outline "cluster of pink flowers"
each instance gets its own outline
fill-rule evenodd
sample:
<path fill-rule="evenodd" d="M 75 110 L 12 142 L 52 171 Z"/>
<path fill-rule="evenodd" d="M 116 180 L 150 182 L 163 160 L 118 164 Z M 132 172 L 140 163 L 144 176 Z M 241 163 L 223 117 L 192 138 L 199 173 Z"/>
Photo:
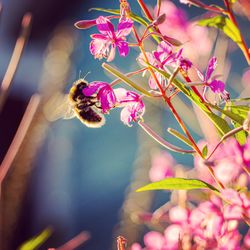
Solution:
<path fill-rule="evenodd" d="M 148 232 L 144 237 L 145 248 L 136 242 L 131 246 L 131 250 L 139 250 L 143 249 L 148 250 L 167 250 L 190 249 L 210 249 L 225 250 L 248 249 L 250 248 L 250 229 L 243 239 L 239 231 L 238 226 L 242 219 L 242 214 L 250 209 L 249 205 L 250 199 L 247 199 L 245 195 L 240 194 L 233 190 L 228 189 L 223 192 L 223 198 L 227 198 L 232 202 L 231 205 L 225 204 L 220 198 L 213 196 L 207 201 L 202 202 L 197 206 L 193 208 L 189 208 L 178 206 L 173 206 L 168 212 L 168 224 L 163 233 L 152 231 Z M 234 210 L 236 212 L 228 212 Z M 247 209 L 245 206 L 246 203 Z"/>
<path fill-rule="evenodd" d="M 106 59 L 107 62 L 112 62 L 115 58 L 116 47 L 117 48 L 121 57 L 126 57 L 129 52 L 129 44 L 126 38 L 132 32 L 134 22 L 124 14 L 123 18 L 120 18 L 116 31 L 110 20 L 112 18 L 101 16 L 94 20 L 83 20 L 76 23 L 76 27 L 84 29 L 96 26 L 100 33 L 91 35 L 92 40 L 89 47 L 91 54 L 97 59 Z M 88 85 L 83 92 L 87 97 L 97 93 L 97 98 L 100 103 L 103 114 L 107 114 L 112 108 L 123 107 L 121 114 L 121 119 L 125 124 L 130 126 L 132 121 L 139 121 L 145 111 L 145 107 L 142 100 L 143 96 L 131 91 L 127 91 L 121 88 L 113 89 L 107 82 L 95 81 Z M 183 56 L 183 49 L 178 49 L 176 52 L 174 48 L 168 41 L 161 41 L 154 52 L 145 52 L 144 56 L 141 52 L 137 60 L 140 65 L 148 67 L 148 63 L 163 71 L 171 73 L 169 69 L 174 69 L 178 68 L 186 73 L 194 64 L 188 59 Z M 215 93 L 220 95 L 223 99 L 227 100 L 229 96 L 225 89 L 225 84 L 221 81 L 214 78 L 211 81 L 211 76 L 217 64 L 217 60 L 214 56 L 209 62 L 205 75 L 203 75 L 199 69 L 193 66 L 202 82 L 204 90 L 204 99 L 206 89 L 209 88 Z M 156 81 L 157 80 L 163 89 L 168 88 L 168 80 L 164 77 L 159 72 L 155 71 L 156 79 L 151 75 L 149 78 L 149 86 L 150 90 L 158 90 L 159 87 Z M 146 53 L 147 61 L 145 59 L 145 55 Z"/>
<path fill-rule="evenodd" d="M 163 233 L 152 231 L 148 232 L 144 237 L 144 248 L 139 243 L 135 243 L 131 246 L 131 250 L 167 250 L 190 249 L 212 249 L 223 250 L 250 249 L 250 231 L 243 237 L 239 230 L 239 224 L 246 232 L 247 228 L 245 222 L 250 223 L 250 199 L 244 191 L 237 191 L 231 188 L 224 188 L 221 192 L 219 197 L 212 194 L 206 202 L 201 200 L 198 204 L 196 199 L 192 201 L 191 196 L 185 206 L 171 204 L 171 208 L 166 211 L 159 217 L 166 226 Z M 152 165 L 149 174 L 151 181 L 158 181 L 175 176 L 175 172 L 174 168 L 176 163 L 169 153 L 163 151 L 154 154 L 152 160 Z M 229 147 L 234 147 L 238 148 L 238 157 L 236 151 L 230 160 L 234 158 L 238 165 L 233 167 L 238 169 L 244 160 L 239 160 L 244 159 L 249 162 L 248 156 L 250 151 L 245 151 L 248 146 L 243 147 L 238 145 L 236 141 L 229 140 L 224 146 L 230 150 L 225 154 L 233 154 Z M 247 186 L 247 183 L 241 183 L 241 187 Z M 154 212 L 149 218 L 152 220 L 154 219 Z M 203 168 L 203 176 L 207 175 Z M 231 176 L 226 174 L 227 177 Z M 231 178 L 231 183 L 233 183 Z"/>

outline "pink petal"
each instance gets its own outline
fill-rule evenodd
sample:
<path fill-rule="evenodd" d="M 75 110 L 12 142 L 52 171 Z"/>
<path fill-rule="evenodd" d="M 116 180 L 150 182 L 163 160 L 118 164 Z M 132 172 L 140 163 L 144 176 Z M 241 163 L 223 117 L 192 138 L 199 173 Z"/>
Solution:
<path fill-rule="evenodd" d="M 102 87 L 109 83 L 105 83 L 107 82 L 93 81 L 95 82 L 91 82 L 90 85 L 89 83 L 87 87 L 83 89 L 83 94 L 87 96 L 90 96 L 97 92 L 97 90 L 101 87 Z"/>
<path fill-rule="evenodd" d="M 142 250 L 142 248 L 140 244 L 138 243 L 133 243 L 130 249 L 131 250 Z"/>
<path fill-rule="evenodd" d="M 110 62 L 114 60 L 115 56 L 115 54 L 116 50 L 114 45 L 112 45 L 111 48 L 109 55 L 107 59 L 107 62 Z"/>
<path fill-rule="evenodd" d="M 181 224 L 187 222 L 188 218 L 188 210 L 184 208 L 179 206 L 174 206 L 176 207 L 171 208 L 169 212 L 169 218 L 172 222 L 176 223 L 180 223 Z"/>
<path fill-rule="evenodd" d="M 97 27 L 100 32 L 101 33 L 109 37 L 110 38 L 114 38 L 115 33 L 114 32 L 114 27 L 112 23 L 111 23 L 109 19 L 102 16 L 101 16 L 96 19 Z"/>
<path fill-rule="evenodd" d="M 183 233 L 182 227 L 176 224 L 171 224 L 173 225 L 168 226 L 164 232 L 164 235 L 166 240 L 166 244 L 169 248 L 170 249 L 178 249 L 179 241 L 182 237 L 182 231 Z"/>
<path fill-rule="evenodd" d="M 158 89 L 157 88 L 157 84 L 153 76 L 151 76 L 150 75 L 149 80 L 148 84 L 149 82 L 149 87 L 154 90 Z"/>
<path fill-rule="evenodd" d="M 92 34 L 91 37 L 92 39 L 96 39 L 105 40 L 105 41 L 110 39 L 106 36 L 102 34 Z"/>
<path fill-rule="evenodd" d="M 219 80 L 213 80 L 213 81 L 209 83 L 209 86 L 214 93 L 223 93 L 225 90 L 225 83 Z"/>
<path fill-rule="evenodd" d="M 117 45 L 120 56 L 123 56 L 124 57 L 128 55 L 129 51 L 129 47 L 127 42 L 123 41 L 119 41 L 116 45 Z"/>
<path fill-rule="evenodd" d="M 106 57 L 109 52 L 109 42 L 102 39 L 93 39 L 90 44 L 89 49 L 92 55 L 94 55 L 95 58 L 102 59 L 104 57 Z"/>
<path fill-rule="evenodd" d="M 161 250 L 165 243 L 165 239 L 164 237 L 161 233 L 154 231 L 150 231 L 152 232 L 148 232 L 144 237 L 144 240 L 145 246 L 149 248 L 150 249 Z"/>
<path fill-rule="evenodd" d="M 117 33 L 116 34 L 117 38 L 129 35 L 132 29 L 133 25 L 133 21 L 131 19 L 127 19 L 125 20 L 121 20 L 118 25 Z"/>
<path fill-rule="evenodd" d="M 213 72 L 217 66 L 217 59 L 216 57 L 212 57 L 209 61 L 205 76 L 205 81 L 209 80 Z"/>

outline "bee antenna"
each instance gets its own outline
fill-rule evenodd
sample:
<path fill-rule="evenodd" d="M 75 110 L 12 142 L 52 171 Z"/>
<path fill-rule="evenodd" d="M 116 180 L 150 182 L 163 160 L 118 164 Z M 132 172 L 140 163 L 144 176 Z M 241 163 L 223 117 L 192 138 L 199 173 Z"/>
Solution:
<path fill-rule="evenodd" d="M 85 79 L 87 76 L 87 75 L 91 73 L 90 71 L 88 72 L 87 72 L 83 78 L 85 81 Z"/>
<path fill-rule="evenodd" d="M 79 70 L 79 77 L 78 77 L 80 80 L 81 76 L 82 72 L 83 71 Z"/>

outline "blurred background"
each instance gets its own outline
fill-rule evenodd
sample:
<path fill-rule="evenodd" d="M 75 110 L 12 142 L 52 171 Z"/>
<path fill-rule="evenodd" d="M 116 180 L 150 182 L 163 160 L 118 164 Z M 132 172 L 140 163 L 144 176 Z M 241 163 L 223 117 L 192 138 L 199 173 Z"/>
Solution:
<path fill-rule="evenodd" d="M 159 147 L 134 125 L 131 129 L 125 126 L 119 120 L 119 111 L 114 111 L 108 116 L 104 127 L 97 129 L 90 129 L 82 125 L 77 119 L 48 122 L 44 114 L 44 107 L 53 94 L 59 91 L 67 92 L 74 81 L 88 74 L 85 79 L 89 82 L 96 80 L 110 81 L 111 77 L 102 72 L 101 63 L 92 57 L 88 49 L 90 39 L 89 35 L 96 32 L 95 28 L 81 31 L 74 28 L 73 24 L 80 19 L 93 19 L 101 13 L 88 11 L 91 7 L 119 8 L 119 1 L 69 0 L 40 1 L 24 0 L 2 0 L 2 8 L 0 20 L 0 74 L 3 79 L 17 39 L 19 35 L 23 16 L 28 12 L 32 15 L 32 23 L 29 37 L 7 97 L 0 114 L 0 161 L 4 158 L 32 95 L 39 92 L 40 98 L 32 118 L 32 122 L 2 187 L 1 214 L 2 212 L 1 235 L 2 249 L 16 249 L 24 242 L 50 226 L 53 232 L 41 249 L 60 246 L 82 231 L 88 231 L 91 235 L 91 239 L 79 249 L 112 249 L 117 235 L 121 234 L 133 241 L 138 241 L 144 229 L 131 214 L 141 211 L 149 211 L 168 199 L 166 194 L 155 198 L 150 194 L 135 194 L 134 189 L 149 182 L 148 171 L 150 167 L 150 157 Z M 230 73 L 229 88 L 233 93 L 246 92 L 246 86 L 241 78 L 248 65 L 236 63 L 238 59 L 243 61 L 242 56 L 232 44 L 228 44 L 221 38 L 219 47 L 213 48 L 211 40 L 218 39 L 218 33 L 203 30 L 183 39 L 195 41 L 192 46 L 200 46 L 198 52 L 193 49 L 187 50 L 188 56 L 193 55 L 193 60 L 198 61 L 204 68 L 212 51 L 220 55 L 223 61 L 230 50 L 235 62 L 225 61 L 219 70 Z M 168 127 L 174 127 L 174 121 L 159 105 L 147 103 L 147 121 L 160 133 Z M 184 119 L 194 133 L 195 140 L 199 138 L 207 127 L 198 127 L 195 111 L 190 111 L 190 115 Z M 131 71 L 135 64 L 135 51 L 126 58 L 119 58 L 113 62 L 124 72 Z M 192 157 L 173 154 L 178 163 L 192 166 Z M 189 9 L 182 4 L 182 8 L 188 10 L 188 16 L 193 17 L 204 12 L 194 8 Z M 136 1 L 131 1 L 133 12 L 141 13 Z M 180 99 L 177 108 L 184 113 L 188 110 Z M 173 12 L 169 11 L 170 23 L 176 20 Z M 241 25 L 247 29 L 246 16 Z M 144 1 L 153 7 L 152 1 Z M 240 82 L 236 87 L 231 83 Z M 174 27 L 171 32 L 178 32 Z M 161 120 L 165 126 L 160 127 Z M 172 1 L 179 6 L 178 1 Z M 172 138 L 173 143 L 179 143 Z M 184 30 L 188 34 L 188 27 Z"/>

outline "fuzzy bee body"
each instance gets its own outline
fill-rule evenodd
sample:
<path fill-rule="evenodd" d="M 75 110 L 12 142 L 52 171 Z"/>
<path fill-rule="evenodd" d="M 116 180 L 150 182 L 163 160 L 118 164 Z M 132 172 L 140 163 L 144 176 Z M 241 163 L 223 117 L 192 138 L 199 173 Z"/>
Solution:
<path fill-rule="evenodd" d="M 45 108 L 45 115 L 48 113 L 47 118 L 52 121 L 61 118 L 66 119 L 70 119 L 76 117 L 85 125 L 92 128 L 98 128 L 105 124 L 105 118 L 101 112 L 99 107 L 97 105 L 97 101 L 96 96 L 85 96 L 83 93 L 83 89 L 87 87 L 87 83 L 84 79 L 80 79 L 73 83 L 68 95 L 63 95 L 63 98 L 59 96 L 55 96 L 55 101 L 49 106 L 55 106 L 55 102 L 60 102 L 60 104 L 54 109 L 46 112 Z"/>

